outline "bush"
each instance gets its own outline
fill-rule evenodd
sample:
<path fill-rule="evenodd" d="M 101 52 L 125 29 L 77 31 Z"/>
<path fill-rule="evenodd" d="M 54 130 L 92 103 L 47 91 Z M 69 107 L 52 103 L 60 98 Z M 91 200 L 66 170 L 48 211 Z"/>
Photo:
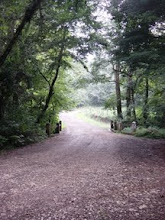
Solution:
<path fill-rule="evenodd" d="M 129 127 L 127 127 L 123 129 L 122 132 L 124 134 L 131 134 L 137 136 L 135 137 L 140 137 L 155 138 L 165 138 L 165 129 L 161 129 L 156 127 L 147 127 L 149 128 L 139 127 L 137 128 L 136 132 L 132 132 L 131 128 Z"/>
<path fill-rule="evenodd" d="M 142 127 L 139 127 L 136 132 L 135 135 L 135 136 L 140 137 L 156 138 L 165 138 L 165 129 L 160 129 L 156 127 L 150 127 L 146 128 Z"/>
<path fill-rule="evenodd" d="M 132 134 L 132 131 L 130 127 L 125 127 L 122 131 L 123 134 Z"/>
<path fill-rule="evenodd" d="M 1 121 L 0 134 L 0 149 L 10 149 L 10 148 L 22 146 L 39 141 L 45 138 L 46 137 L 45 133 L 45 129 L 43 129 L 38 125 L 35 124 L 31 122 L 32 120 L 27 121 L 23 120 L 20 122 L 19 123 L 13 120 L 4 121 Z"/>
<path fill-rule="evenodd" d="M 5 137 L 1 135 L 0 136 L 0 147 L 2 147 L 6 142 L 7 144 L 8 139 Z"/>

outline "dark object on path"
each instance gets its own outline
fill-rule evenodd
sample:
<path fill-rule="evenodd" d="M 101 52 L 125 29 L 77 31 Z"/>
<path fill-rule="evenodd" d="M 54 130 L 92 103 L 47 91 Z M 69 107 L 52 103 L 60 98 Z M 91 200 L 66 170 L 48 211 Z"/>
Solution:
<path fill-rule="evenodd" d="M 165 197 L 164 186 L 165 178 L 163 174 L 165 173 L 165 140 L 155 140 L 145 139 L 119 134 L 114 134 L 90 124 L 76 118 L 73 112 L 61 114 L 62 120 L 67 126 L 62 135 L 57 135 L 39 143 L 0 154 L 0 189 L 2 189 L 0 196 L 0 220 L 30 220 L 53 219 L 60 220 L 64 219 L 69 220 L 74 219 L 81 220 L 85 219 L 92 220 L 164 220 L 164 211 Z"/>
<path fill-rule="evenodd" d="M 59 121 L 59 130 L 62 131 L 62 121 Z"/>
<path fill-rule="evenodd" d="M 117 130 L 117 122 L 115 120 L 113 124 L 114 130 Z"/>
<path fill-rule="evenodd" d="M 56 133 L 60 133 L 60 123 L 56 123 L 55 132 Z"/>
<path fill-rule="evenodd" d="M 110 123 L 110 127 L 111 131 L 117 130 L 121 131 L 122 129 L 122 123 L 121 122 L 113 121 L 111 119 Z"/>
<path fill-rule="evenodd" d="M 110 122 L 110 129 L 111 131 L 114 127 L 112 119 Z"/>
<path fill-rule="evenodd" d="M 50 123 L 46 123 L 46 133 L 49 137 L 51 132 L 49 131 L 51 130 L 50 127 Z"/>

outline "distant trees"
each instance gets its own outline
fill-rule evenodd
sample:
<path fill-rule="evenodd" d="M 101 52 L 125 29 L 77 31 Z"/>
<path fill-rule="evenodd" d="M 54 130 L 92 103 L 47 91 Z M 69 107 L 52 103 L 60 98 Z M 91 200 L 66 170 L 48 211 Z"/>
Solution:
<path fill-rule="evenodd" d="M 165 24 L 164 26 L 165 18 L 165 7 L 164 0 L 139 1 L 131 0 L 114 0 L 106 2 L 106 12 L 111 19 L 106 21 L 102 31 L 103 34 L 98 41 L 103 47 L 104 52 L 102 56 L 102 62 L 106 63 L 106 68 L 102 65 L 98 65 L 100 62 L 100 58 L 96 58 L 95 67 L 95 74 L 94 81 L 100 80 L 100 82 L 110 81 L 114 81 L 116 88 L 113 92 L 116 98 L 116 102 L 115 106 L 118 118 L 124 117 L 124 119 L 133 121 L 134 120 L 140 124 L 145 126 L 154 125 L 164 127 L 165 123 L 164 113 L 165 109 L 165 101 L 163 100 L 165 95 L 164 85 L 165 63 Z M 113 98 L 112 90 L 109 90 L 110 96 L 110 101 L 112 96 Z M 109 72 L 106 71 L 107 66 L 111 67 Z M 111 105 L 108 100 L 106 103 L 106 108 L 108 103 Z M 104 72 L 104 74 L 99 74 L 99 72 Z"/>
<path fill-rule="evenodd" d="M 165 109 L 165 103 L 162 99 L 164 96 L 164 90 L 161 85 L 164 83 L 165 63 L 165 52 L 164 48 L 165 34 L 165 25 L 164 27 L 165 17 L 164 11 L 165 9 L 165 5 L 163 0 L 142 1 L 128 0 L 124 1 L 118 0 L 112 0 L 107 10 L 112 15 L 112 19 L 114 22 L 114 27 L 109 35 L 109 39 L 113 42 L 113 48 L 108 48 L 112 57 L 118 62 L 120 62 L 121 69 L 120 74 L 123 78 L 122 81 L 122 91 L 125 87 L 125 97 L 127 110 L 126 115 L 128 119 L 137 120 L 141 123 L 147 125 L 153 123 L 160 126 L 165 126 L 163 113 Z M 157 105 L 153 106 L 153 102 L 155 98 L 157 80 L 161 79 L 159 93 L 158 97 L 159 107 Z"/>

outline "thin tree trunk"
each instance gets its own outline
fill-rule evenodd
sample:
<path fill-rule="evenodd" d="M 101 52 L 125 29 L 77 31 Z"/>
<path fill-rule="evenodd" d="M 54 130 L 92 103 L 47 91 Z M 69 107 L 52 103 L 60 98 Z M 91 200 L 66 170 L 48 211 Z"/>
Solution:
<path fill-rule="evenodd" d="M 130 81 L 130 75 L 128 75 L 128 79 L 126 93 L 126 100 L 127 114 L 127 119 L 129 120 L 131 117 L 131 107 L 130 109 L 131 105 L 130 107 L 131 103 L 131 96 Z"/>
<path fill-rule="evenodd" d="M 126 97 L 127 113 L 127 118 L 130 119 L 134 120 L 135 121 L 137 120 L 136 115 L 135 101 L 134 96 L 134 87 L 133 83 L 132 78 L 133 75 L 131 71 L 130 72 L 128 75 L 127 93 Z"/>
<path fill-rule="evenodd" d="M 133 120 L 136 121 L 137 121 L 136 112 L 135 104 L 134 93 L 134 89 L 132 85 L 131 92 L 132 106 Z"/>
<path fill-rule="evenodd" d="M 121 119 L 123 118 L 122 111 L 121 98 L 120 83 L 119 70 L 120 72 L 120 65 L 121 64 L 117 63 L 115 73 L 115 78 L 116 92 L 117 110 L 117 114 L 118 118 L 122 118 Z"/>
<path fill-rule="evenodd" d="M 22 31 L 24 28 L 26 24 L 26 23 L 30 22 L 33 16 L 39 7 L 39 6 L 43 0 L 33 0 L 33 3 L 26 9 L 25 14 L 22 20 L 15 33 L 8 44 L 6 48 L 0 57 L 0 68 L 1 68 L 11 51 L 17 40 L 19 36 L 20 34 L 21 36 Z"/>
<path fill-rule="evenodd" d="M 144 105 L 143 112 L 144 124 L 146 125 L 148 117 L 148 110 L 147 106 L 148 102 L 149 90 L 149 85 L 148 78 L 146 75 L 145 80 L 145 90 Z"/>
<path fill-rule="evenodd" d="M 55 83 L 58 77 L 60 68 L 61 67 L 61 63 L 63 55 L 64 47 L 65 36 L 66 34 L 64 29 L 63 45 L 61 47 L 58 57 L 56 71 L 53 79 L 51 83 L 49 88 L 49 92 L 46 99 L 45 104 L 42 110 L 37 119 L 36 123 L 40 123 L 41 120 L 49 106 L 50 101 L 54 93 L 53 92 Z"/>

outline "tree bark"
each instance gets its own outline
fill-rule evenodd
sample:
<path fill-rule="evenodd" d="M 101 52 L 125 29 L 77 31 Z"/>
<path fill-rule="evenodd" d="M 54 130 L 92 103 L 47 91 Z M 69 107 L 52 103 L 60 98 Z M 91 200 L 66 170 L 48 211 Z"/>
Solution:
<path fill-rule="evenodd" d="M 127 117 L 129 121 L 131 119 L 135 121 L 137 120 L 136 115 L 135 101 L 134 96 L 134 87 L 132 79 L 133 74 L 130 72 L 128 75 L 127 91 L 126 95 L 126 99 L 127 113 Z"/>
<path fill-rule="evenodd" d="M 126 91 L 126 100 L 127 114 L 127 119 L 129 120 L 131 117 L 131 110 L 130 106 L 131 102 L 131 96 L 130 81 L 130 77 L 128 74 L 128 79 Z"/>
<path fill-rule="evenodd" d="M 115 72 L 115 78 L 116 94 L 117 110 L 117 117 L 121 119 L 123 119 L 122 110 L 121 98 L 120 83 L 120 79 L 119 75 L 120 69 L 120 65 L 121 64 L 117 63 L 116 68 L 114 72 Z"/>
<path fill-rule="evenodd" d="M 131 92 L 131 94 L 132 98 L 131 96 L 132 100 L 132 106 L 133 120 L 136 121 L 137 121 L 136 112 L 135 104 L 134 93 L 134 89 L 132 85 Z"/>
<path fill-rule="evenodd" d="M 11 39 L 6 47 L 6 48 L 0 57 L 0 68 L 2 67 L 5 61 L 10 53 L 18 38 L 21 34 L 26 24 L 26 23 L 30 22 L 33 16 L 39 7 L 39 6 L 43 0 L 33 0 L 32 4 L 26 9 L 24 16 L 22 20 L 15 33 Z"/>
<path fill-rule="evenodd" d="M 145 80 L 145 93 L 144 102 L 143 115 L 144 121 L 144 125 L 146 125 L 148 117 L 148 110 L 147 106 L 148 102 L 149 90 L 149 85 L 148 78 L 146 75 Z"/>

